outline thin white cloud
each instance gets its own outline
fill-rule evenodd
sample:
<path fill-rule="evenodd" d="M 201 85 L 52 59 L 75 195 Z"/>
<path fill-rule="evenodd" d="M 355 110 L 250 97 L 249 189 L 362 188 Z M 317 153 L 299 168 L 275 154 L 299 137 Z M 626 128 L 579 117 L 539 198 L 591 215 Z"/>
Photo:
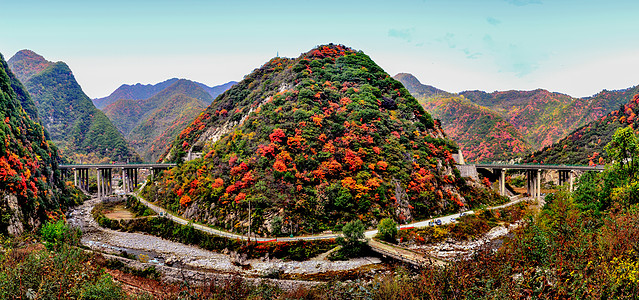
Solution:
<path fill-rule="evenodd" d="M 491 25 L 496 26 L 500 24 L 501 22 L 501 21 L 497 19 L 492 17 L 488 17 L 487 19 L 486 17 L 486 21 Z"/>
<path fill-rule="evenodd" d="M 411 42 L 412 40 L 412 36 L 414 32 L 414 28 L 404 29 L 397 29 L 391 28 L 393 29 L 389 29 L 388 34 L 389 37 L 392 37 L 401 39 L 406 41 L 407 42 Z"/>

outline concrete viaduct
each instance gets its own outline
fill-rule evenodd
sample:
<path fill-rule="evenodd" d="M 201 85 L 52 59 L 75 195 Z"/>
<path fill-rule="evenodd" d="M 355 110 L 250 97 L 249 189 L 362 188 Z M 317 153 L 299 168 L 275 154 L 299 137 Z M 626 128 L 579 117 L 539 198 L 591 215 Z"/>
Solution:
<path fill-rule="evenodd" d="M 96 170 L 98 193 L 98 197 L 101 198 L 113 192 L 112 181 L 113 170 L 120 171 L 123 184 L 124 191 L 128 193 L 133 191 L 138 183 L 138 169 L 149 169 L 154 176 L 157 171 L 175 167 L 177 164 L 169 163 L 144 163 L 134 164 L 130 163 L 128 164 L 77 164 L 59 165 L 59 169 L 66 171 L 73 170 L 74 185 L 88 192 L 89 186 L 89 170 Z"/>
<path fill-rule="evenodd" d="M 541 175 L 542 171 L 546 171 L 553 170 L 559 172 L 559 184 L 569 182 L 571 192 L 573 191 L 575 171 L 603 171 L 605 166 L 590 166 L 568 165 L 554 165 L 532 164 L 499 164 L 479 163 L 477 164 L 461 164 L 457 166 L 463 177 L 470 177 L 470 174 L 476 174 L 478 169 L 485 169 L 490 171 L 498 177 L 500 195 L 506 195 L 505 180 L 505 172 L 509 169 L 522 170 L 526 172 L 527 184 L 526 186 L 528 194 L 535 198 L 540 199 L 541 195 Z"/>

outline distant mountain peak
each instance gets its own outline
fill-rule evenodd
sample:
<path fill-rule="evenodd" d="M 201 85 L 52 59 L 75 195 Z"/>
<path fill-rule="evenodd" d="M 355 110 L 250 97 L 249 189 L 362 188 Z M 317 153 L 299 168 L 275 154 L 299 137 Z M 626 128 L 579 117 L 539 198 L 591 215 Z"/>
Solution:
<path fill-rule="evenodd" d="M 28 49 L 24 49 L 17 52 L 14 56 L 9 59 L 8 63 L 12 68 L 14 73 L 18 78 L 21 82 L 25 82 L 34 75 L 39 73 L 43 71 L 48 67 L 54 63 L 49 61 L 48 61 L 42 56 Z"/>
<path fill-rule="evenodd" d="M 399 73 L 392 77 L 401 82 L 414 96 L 429 97 L 433 95 L 438 95 L 440 94 L 445 95 L 449 95 L 450 93 L 432 86 L 423 84 L 413 75 L 409 73 Z"/>

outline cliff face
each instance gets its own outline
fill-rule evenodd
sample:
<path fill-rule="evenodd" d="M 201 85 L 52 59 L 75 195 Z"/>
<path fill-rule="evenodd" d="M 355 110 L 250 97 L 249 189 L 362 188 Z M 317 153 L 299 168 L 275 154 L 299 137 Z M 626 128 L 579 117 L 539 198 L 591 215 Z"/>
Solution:
<path fill-rule="evenodd" d="M 290 232 L 316 232 L 339 226 L 347 221 L 357 218 L 374 225 L 380 218 L 391 217 L 403 222 L 446 211 L 453 211 L 470 204 L 465 196 L 467 191 L 455 174 L 451 153 L 457 151 L 456 145 L 444 137 L 442 129 L 400 83 L 392 78 L 362 52 L 338 45 L 324 45 L 293 59 L 275 57 L 217 98 L 197 119 L 181 132 L 165 156 L 165 160 L 179 162 L 199 156 L 166 173 L 144 191 L 148 197 L 189 218 L 228 228 L 243 228 L 248 226 L 248 202 L 252 204 L 252 229 L 262 234 L 273 233 L 283 230 Z"/>

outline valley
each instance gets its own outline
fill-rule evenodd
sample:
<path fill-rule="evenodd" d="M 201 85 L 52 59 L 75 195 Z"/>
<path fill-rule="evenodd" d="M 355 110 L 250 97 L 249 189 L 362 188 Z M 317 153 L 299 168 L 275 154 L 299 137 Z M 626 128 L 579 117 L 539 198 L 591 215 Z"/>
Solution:
<path fill-rule="evenodd" d="M 54 295 L 56 288 L 44 288 L 43 278 L 30 276 L 28 288 L 22 282 L 23 274 L 53 267 L 63 275 L 75 268 L 89 271 L 80 278 L 70 276 L 46 281 L 74 287 L 64 291 L 66 298 L 81 298 L 95 291 L 120 297 L 215 298 L 234 289 L 275 298 L 379 298 L 458 298 L 502 298 L 512 294 L 520 298 L 627 298 L 634 294 L 638 282 L 623 272 L 636 273 L 636 214 L 639 151 L 634 113 L 639 103 L 637 87 L 578 98 L 545 90 L 492 92 L 470 91 L 451 93 L 423 84 L 407 72 L 392 77 L 364 52 L 339 44 L 320 45 L 293 58 L 274 57 L 239 80 L 213 88 L 188 79 L 171 79 L 152 85 L 123 85 L 107 97 L 89 100 L 64 62 L 50 62 L 26 49 L 1 65 L 0 80 L 4 144 L 0 147 L 1 217 L 0 279 L 0 295 Z M 51 262 L 73 256 L 68 265 Z"/>

